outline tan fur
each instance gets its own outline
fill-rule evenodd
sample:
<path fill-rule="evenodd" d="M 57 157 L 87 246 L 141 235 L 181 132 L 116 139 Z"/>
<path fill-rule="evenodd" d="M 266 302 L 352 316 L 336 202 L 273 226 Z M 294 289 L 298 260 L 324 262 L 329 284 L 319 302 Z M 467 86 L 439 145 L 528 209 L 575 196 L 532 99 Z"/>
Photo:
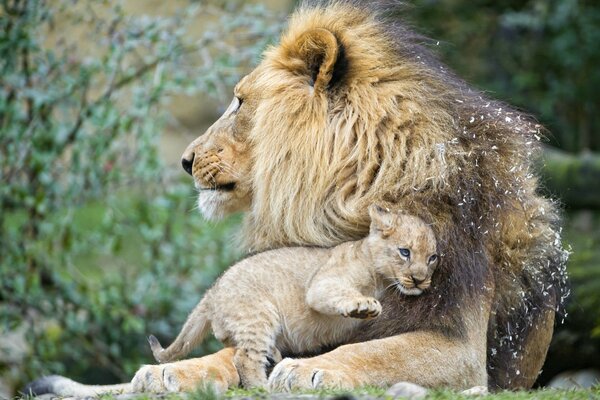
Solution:
<path fill-rule="evenodd" d="M 395 288 L 402 294 L 419 295 L 430 286 L 432 273 L 438 263 L 435 238 L 431 229 L 421 219 L 392 212 L 374 206 L 369 209 L 372 220 L 370 235 L 363 240 L 341 244 L 332 249 L 286 248 L 264 252 L 245 259 L 231 267 L 206 294 L 191 314 L 175 341 L 165 350 L 152 335 L 150 341 L 155 358 L 160 362 L 168 362 L 186 355 L 195 346 L 200 343 L 211 327 L 218 340 L 237 349 L 233 359 L 244 387 L 265 387 L 267 382 L 266 370 L 269 358 L 280 361 L 280 354 L 316 352 L 321 348 L 347 342 L 359 324 L 359 319 L 377 317 L 381 311 L 379 299 L 387 287 Z"/>

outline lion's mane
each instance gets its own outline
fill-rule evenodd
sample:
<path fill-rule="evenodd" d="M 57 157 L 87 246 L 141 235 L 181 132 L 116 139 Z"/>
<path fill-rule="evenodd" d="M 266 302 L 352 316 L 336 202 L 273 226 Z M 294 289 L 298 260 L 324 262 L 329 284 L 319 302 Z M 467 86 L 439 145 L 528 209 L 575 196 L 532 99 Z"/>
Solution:
<path fill-rule="evenodd" d="M 447 335 L 460 335 L 464 320 L 459 305 L 494 291 L 493 307 L 488 329 L 488 369 L 491 387 L 510 387 L 520 374 L 510 364 L 523 355 L 518 352 L 533 328 L 531 321 L 545 309 L 554 309 L 561 303 L 564 292 L 566 255 L 561 244 L 556 206 L 537 192 L 538 184 L 532 164 L 538 152 L 542 129 L 532 118 L 475 90 L 453 75 L 428 50 L 424 40 L 386 13 L 379 12 L 366 3 L 346 1 L 322 6 L 318 3 L 306 4 L 294 14 L 280 44 L 266 52 L 262 70 L 254 76 L 254 89 L 264 91 L 250 137 L 254 147 L 252 208 L 245 221 L 244 236 L 254 251 L 293 244 L 328 246 L 363 237 L 368 231 L 367 205 L 378 201 L 417 215 L 433 225 L 444 259 L 434 278 L 434 289 L 430 294 L 405 300 L 389 299 L 392 314 L 373 323 L 358 340 L 387 336 L 417 329 L 438 330 Z M 318 27 L 332 32 L 339 43 L 338 56 L 326 91 L 306 91 L 304 64 L 295 57 L 299 34 Z M 289 71 L 298 71 L 292 80 Z"/>

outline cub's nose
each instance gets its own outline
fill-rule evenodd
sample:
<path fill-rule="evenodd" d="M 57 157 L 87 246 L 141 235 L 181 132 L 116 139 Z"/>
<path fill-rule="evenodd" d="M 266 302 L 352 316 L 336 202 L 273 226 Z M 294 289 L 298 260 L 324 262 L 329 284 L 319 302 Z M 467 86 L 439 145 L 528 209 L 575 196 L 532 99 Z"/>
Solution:
<path fill-rule="evenodd" d="M 189 157 L 187 156 L 182 157 L 182 159 L 181 163 L 183 168 L 188 174 L 192 175 L 192 171 L 193 163 L 195 155 L 193 152 Z"/>
<path fill-rule="evenodd" d="M 413 282 L 415 285 L 416 286 L 420 285 L 421 284 L 426 280 L 424 279 L 419 279 L 413 276 L 412 278 Z"/>

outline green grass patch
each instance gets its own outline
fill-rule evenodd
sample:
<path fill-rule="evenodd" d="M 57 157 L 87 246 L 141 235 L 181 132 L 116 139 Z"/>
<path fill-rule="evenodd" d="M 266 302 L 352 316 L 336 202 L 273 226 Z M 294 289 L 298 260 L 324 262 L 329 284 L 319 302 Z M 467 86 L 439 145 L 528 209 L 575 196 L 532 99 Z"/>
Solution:
<path fill-rule="evenodd" d="M 159 398 L 167 400 L 207 400 L 230 399 L 295 399 L 299 398 L 312 399 L 350 398 L 363 399 L 391 399 L 390 395 L 386 397 L 384 388 L 365 387 L 351 391 L 331 390 L 298 391 L 290 393 L 269 393 L 262 389 L 247 390 L 238 388 L 229 390 L 224 396 L 219 396 L 211 388 L 203 388 L 191 393 L 183 394 L 168 394 L 162 395 L 144 394 L 135 398 L 141 400 L 150 400 Z M 583 400 L 600 399 L 600 386 L 590 389 L 559 390 L 555 389 L 543 389 L 527 391 L 505 391 L 477 397 L 464 395 L 456 391 L 448 390 L 431 390 L 425 398 L 429 400 L 448 400 L 485 398 L 485 400 L 523 400 L 527 399 L 554 400 Z M 114 400 L 113 396 L 103 396 L 101 400 Z"/>

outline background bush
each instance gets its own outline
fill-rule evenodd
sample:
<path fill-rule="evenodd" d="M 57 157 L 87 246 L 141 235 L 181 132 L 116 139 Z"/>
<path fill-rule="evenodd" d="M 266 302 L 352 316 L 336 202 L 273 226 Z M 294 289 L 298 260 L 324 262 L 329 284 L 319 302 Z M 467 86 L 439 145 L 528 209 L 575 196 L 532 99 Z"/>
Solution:
<path fill-rule="evenodd" d="M 1 332 L 24 332 L 29 347 L 24 354 L 14 354 L 16 339 L 2 341 L 0 373 L 18 385 L 43 374 L 62 373 L 91 382 L 128 380 L 141 363 L 152 362 L 145 338 L 149 332 L 171 337 L 200 296 L 221 270 L 239 256 L 239 249 L 231 244 L 236 217 L 219 224 L 208 224 L 193 210 L 194 196 L 190 179 L 180 182 L 159 162 L 157 141 L 168 115 L 166 106 L 172 95 L 202 92 L 217 96 L 239 78 L 241 70 L 252 63 L 280 26 L 263 7 L 239 4 L 215 5 L 190 4 L 171 17 L 133 17 L 109 1 L 41 2 L 33 0 L 3 1 L 0 11 L 0 175 L 0 303 Z M 214 22 L 196 40 L 189 40 L 188 29 L 199 13 L 212 13 Z M 92 48 L 81 47 L 68 33 L 55 30 L 57 25 L 71 33 L 81 28 Z M 249 39 L 237 43 L 239 48 L 227 44 L 224 38 L 234 33 Z M 215 350 L 213 342 L 199 351 Z"/>
<path fill-rule="evenodd" d="M 499 97 L 536 115 L 552 133 L 551 141 L 553 145 L 571 152 L 586 150 L 600 151 L 600 136 L 598 129 L 600 122 L 600 97 L 597 90 L 600 85 L 600 52 L 597 45 L 600 40 L 600 4 L 593 0 L 513 0 L 501 1 L 479 0 L 475 1 L 457 0 L 416 0 L 408 15 L 424 33 L 441 41 L 438 47 L 444 59 L 465 78 Z"/>
<path fill-rule="evenodd" d="M 14 388 L 42 374 L 61 373 L 93 384 L 128 380 L 141 363 L 153 362 L 144 337 L 152 332 L 168 343 L 188 313 L 218 274 L 241 254 L 233 238 L 240 216 L 218 223 L 206 223 L 193 209 L 195 200 L 190 179 L 160 163 L 160 134 L 175 121 L 169 102 L 177 96 L 213 96 L 222 107 L 230 100 L 230 87 L 255 62 L 264 46 L 276 36 L 284 19 L 265 8 L 240 1 L 177 2 L 178 11 L 167 16 L 133 16 L 115 2 L 93 0 L 43 2 L 32 0 L 0 0 L 0 333 L 0 379 Z M 576 155 L 600 150 L 599 119 L 599 71 L 600 5 L 590 0 L 533 0 L 519 1 L 415 0 L 402 17 L 412 20 L 417 29 L 433 38 L 430 45 L 465 79 L 501 98 L 535 114 L 549 128 L 551 145 Z M 587 210 L 581 211 L 569 183 L 558 185 L 554 164 L 544 182 L 552 195 L 563 194 L 574 203 L 567 205 L 566 242 L 573 246 L 570 268 L 574 291 L 565 324 L 559 327 L 542 380 L 565 368 L 600 367 L 600 219 L 594 205 L 600 208 L 600 195 L 593 194 L 598 182 L 589 178 L 581 184 L 588 193 Z M 576 176 L 594 176 L 590 161 Z M 211 342 L 197 352 L 215 351 L 217 343 Z"/>

